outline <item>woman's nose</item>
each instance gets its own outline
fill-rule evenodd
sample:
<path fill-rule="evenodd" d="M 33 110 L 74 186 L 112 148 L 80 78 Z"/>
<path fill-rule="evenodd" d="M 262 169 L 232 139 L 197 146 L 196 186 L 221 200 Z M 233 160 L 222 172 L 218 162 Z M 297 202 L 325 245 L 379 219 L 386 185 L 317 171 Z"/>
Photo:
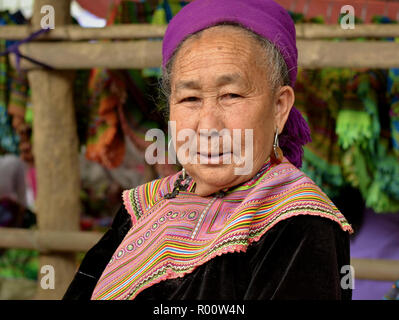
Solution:
<path fill-rule="evenodd" d="M 199 115 L 198 130 L 202 130 L 204 131 L 208 129 L 209 135 L 215 130 L 219 131 L 225 128 L 222 111 L 218 105 L 216 99 L 212 99 L 208 98 L 203 100 L 203 104 Z"/>

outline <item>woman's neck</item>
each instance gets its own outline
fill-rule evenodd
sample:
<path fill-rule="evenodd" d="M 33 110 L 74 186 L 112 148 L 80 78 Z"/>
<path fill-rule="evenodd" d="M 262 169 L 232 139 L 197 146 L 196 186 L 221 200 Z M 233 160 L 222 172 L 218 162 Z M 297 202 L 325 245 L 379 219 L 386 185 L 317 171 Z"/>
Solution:
<path fill-rule="evenodd" d="M 217 193 L 221 191 L 225 191 L 231 188 L 242 184 L 252 179 L 259 173 L 267 169 L 270 165 L 270 157 L 260 167 L 256 169 L 251 173 L 247 175 L 238 175 L 233 179 L 231 179 L 227 184 L 220 184 L 218 180 L 217 183 L 208 183 L 209 180 L 203 179 L 199 176 L 192 176 L 190 175 L 194 182 L 194 188 L 191 188 L 195 194 L 204 197 Z"/>

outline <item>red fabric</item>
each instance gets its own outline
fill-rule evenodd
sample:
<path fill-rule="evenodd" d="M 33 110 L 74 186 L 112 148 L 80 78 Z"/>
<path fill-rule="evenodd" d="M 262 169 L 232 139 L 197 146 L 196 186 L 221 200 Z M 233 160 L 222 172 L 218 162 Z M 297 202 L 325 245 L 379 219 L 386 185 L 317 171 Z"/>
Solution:
<path fill-rule="evenodd" d="M 349 1 L 345 0 L 274 0 L 287 9 L 297 13 L 303 13 L 307 19 L 316 16 L 324 16 L 327 24 L 336 24 L 342 7 L 349 4 L 354 7 L 356 17 L 361 18 L 366 23 L 370 23 L 373 16 L 378 15 L 384 15 L 394 20 L 398 20 L 399 7 L 399 3 L 395 2 L 372 0 L 353 0 Z"/>
<path fill-rule="evenodd" d="M 90 0 L 77 0 L 81 7 L 86 10 L 100 18 L 107 19 L 109 10 L 113 2 L 114 3 L 118 4 L 122 1 L 120 0 L 94 0 L 96 1 Z"/>
<path fill-rule="evenodd" d="M 302 13 L 308 18 L 320 15 L 326 18 L 326 23 L 337 23 L 340 12 L 340 8 L 349 2 L 346 0 L 274 0 L 287 9 L 295 12 Z M 354 7 L 356 16 L 362 19 L 368 24 L 371 20 L 372 16 L 377 15 L 385 15 L 394 20 L 398 20 L 399 7 L 399 3 L 394 2 L 371 0 L 351 0 L 349 4 Z M 118 4 L 123 0 L 77 0 L 80 5 L 85 9 L 98 17 L 106 19 L 107 17 L 112 3 Z M 126 0 L 129 1 L 138 1 L 136 0 Z"/>

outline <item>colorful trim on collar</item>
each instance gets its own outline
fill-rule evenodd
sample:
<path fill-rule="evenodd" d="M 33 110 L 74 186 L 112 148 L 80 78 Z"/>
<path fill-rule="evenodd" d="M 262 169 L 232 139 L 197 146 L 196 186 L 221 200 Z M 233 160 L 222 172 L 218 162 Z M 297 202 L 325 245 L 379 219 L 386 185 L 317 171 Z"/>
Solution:
<path fill-rule="evenodd" d="M 251 243 L 255 242 L 280 221 L 299 215 L 311 215 L 324 217 L 337 222 L 344 231 L 354 232 L 348 222 L 322 190 L 307 176 L 285 158 L 281 164 L 273 166 L 268 162 L 262 173 L 246 183 L 228 192 L 225 197 L 201 197 L 189 192 L 181 192 L 175 199 L 164 199 L 163 195 L 170 192 L 178 175 L 167 177 L 123 192 L 124 205 L 132 218 L 132 226 L 106 267 L 93 292 L 92 299 L 133 299 L 143 290 L 161 281 L 184 276 L 216 256 L 231 252 L 244 252 Z"/>

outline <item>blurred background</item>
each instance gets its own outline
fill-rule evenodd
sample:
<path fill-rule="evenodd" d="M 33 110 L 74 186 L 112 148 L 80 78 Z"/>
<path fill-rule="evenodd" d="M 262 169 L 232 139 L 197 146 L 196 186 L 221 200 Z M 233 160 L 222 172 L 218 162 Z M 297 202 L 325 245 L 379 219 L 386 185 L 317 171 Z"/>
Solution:
<path fill-rule="evenodd" d="M 181 1 L 69 0 L 0 0 L 0 299 L 61 299 L 85 253 L 110 225 L 116 212 L 121 205 L 121 192 L 159 177 L 164 177 L 179 169 L 172 164 L 148 165 L 144 159 L 144 152 L 149 143 L 144 138 L 145 132 L 153 127 L 167 131 L 167 121 L 158 89 L 162 35 L 169 21 L 187 2 Z M 298 49 L 300 54 L 295 106 L 303 113 L 312 131 L 312 142 L 305 147 L 303 171 L 311 177 L 333 201 L 353 226 L 355 232 L 351 239 L 351 254 L 355 275 L 353 299 L 399 299 L 399 1 L 278 0 L 290 13 L 297 26 Z M 55 7 L 55 29 L 32 39 L 28 37 L 39 29 L 44 14 L 39 9 L 47 3 Z M 340 27 L 342 5 L 350 4 L 354 10 L 355 30 L 345 30 Z M 43 289 L 44 265 L 55 266 L 55 289 Z"/>

